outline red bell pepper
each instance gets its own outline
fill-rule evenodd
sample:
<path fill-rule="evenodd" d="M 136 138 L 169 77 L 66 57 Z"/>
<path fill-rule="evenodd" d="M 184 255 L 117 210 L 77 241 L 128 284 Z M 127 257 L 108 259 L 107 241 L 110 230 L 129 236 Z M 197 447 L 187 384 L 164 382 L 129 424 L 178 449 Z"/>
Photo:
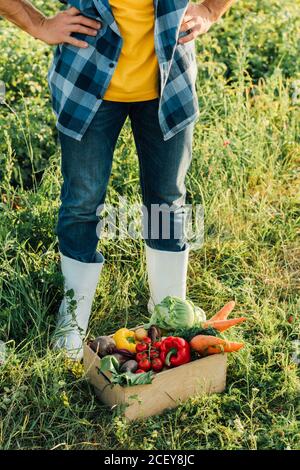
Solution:
<path fill-rule="evenodd" d="M 183 338 L 170 336 L 170 337 L 165 338 L 162 342 L 160 350 L 160 359 L 169 367 L 176 367 L 191 361 L 191 352 L 189 343 L 185 340 Z"/>

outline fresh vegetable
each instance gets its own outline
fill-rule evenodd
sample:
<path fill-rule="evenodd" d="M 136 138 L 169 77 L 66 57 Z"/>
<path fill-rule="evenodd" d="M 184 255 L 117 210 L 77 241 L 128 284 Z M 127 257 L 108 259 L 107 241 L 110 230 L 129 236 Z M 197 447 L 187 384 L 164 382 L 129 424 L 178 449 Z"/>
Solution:
<path fill-rule="evenodd" d="M 137 373 L 128 372 L 114 376 L 112 383 L 121 385 L 122 386 L 130 386 L 143 385 L 152 383 L 153 375 L 153 371 L 149 370 L 151 371 L 135 374 Z"/>
<path fill-rule="evenodd" d="M 206 315 L 203 309 L 198 306 L 195 306 L 193 303 L 194 309 L 194 317 L 195 315 L 194 321 L 194 325 L 200 325 L 202 321 L 205 321 L 206 319 Z"/>
<path fill-rule="evenodd" d="M 136 355 L 136 361 L 138 362 L 145 358 L 148 358 L 148 354 L 147 351 L 143 351 L 145 352 L 138 352 Z"/>
<path fill-rule="evenodd" d="M 144 338 L 142 342 L 145 344 L 149 344 L 147 345 L 151 344 L 152 340 L 151 342 L 151 338 L 147 337 L 145 338 Z"/>
<path fill-rule="evenodd" d="M 244 343 L 232 342 L 223 339 L 215 336 L 197 335 L 190 342 L 190 347 L 201 355 L 206 355 L 215 354 L 223 352 L 232 352 L 240 350 L 244 345 Z"/>
<path fill-rule="evenodd" d="M 109 336 L 99 336 L 89 343 L 90 348 L 95 352 L 101 357 L 108 355 L 113 353 L 116 346 L 114 339 Z"/>
<path fill-rule="evenodd" d="M 150 349 L 151 345 L 151 340 L 148 336 L 147 338 L 144 338 L 141 342 L 136 345 L 136 350 L 137 352 L 141 352 L 148 351 Z"/>
<path fill-rule="evenodd" d="M 178 337 L 170 336 L 162 341 L 160 352 L 160 358 L 163 362 L 165 364 L 169 367 L 175 367 L 187 363 L 191 361 L 191 355 L 190 346 L 188 342 L 182 338 Z"/>
<path fill-rule="evenodd" d="M 158 357 L 159 357 L 159 351 L 156 349 L 151 349 L 150 352 L 150 358 L 152 359 Z"/>
<path fill-rule="evenodd" d="M 153 346 L 153 348 L 160 350 L 161 345 L 161 341 L 155 341 L 152 346 Z"/>
<path fill-rule="evenodd" d="M 172 336 L 176 336 L 181 337 L 188 341 L 188 342 L 192 340 L 191 339 L 197 335 L 205 335 L 218 336 L 219 334 L 217 330 L 210 326 L 210 327 L 205 328 L 201 327 L 196 327 L 180 329 L 176 330 L 172 333 L 169 334 Z"/>
<path fill-rule="evenodd" d="M 137 361 L 133 360 L 128 360 L 130 361 L 127 361 L 123 364 L 122 365 L 119 370 L 121 371 L 119 372 L 130 372 L 134 373 L 138 368 L 138 364 Z"/>
<path fill-rule="evenodd" d="M 226 320 L 228 316 L 234 308 L 235 306 L 235 302 L 233 301 L 231 301 L 226 304 L 212 317 L 208 320 L 208 322 L 220 320 Z"/>
<path fill-rule="evenodd" d="M 247 318 L 245 317 L 238 317 L 240 318 L 235 318 L 227 320 L 222 320 L 208 321 L 202 324 L 204 328 L 208 327 L 212 327 L 218 331 L 221 332 L 226 330 L 233 326 L 234 326 L 247 320 Z"/>
<path fill-rule="evenodd" d="M 107 355 L 101 359 L 100 366 L 100 371 L 103 372 L 115 372 L 119 370 L 119 364 L 117 359 L 112 355 Z"/>
<path fill-rule="evenodd" d="M 145 372 L 143 370 L 143 374 L 137 374 L 129 371 L 125 372 L 120 372 L 118 362 L 116 358 L 110 355 L 104 357 L 101 361 L 100 365 L 99 372 L 110 372 L 112 376 L 108 378 L 112 384 L 116 384 L 128 386 L 147 384 L 151 384 L 153 376 L 153 371 Z"/>
<path fill-rule="evenodd" d="M 217 354 L 221 352 L 225 352 L 227 353 L 234 352 L 238 351 L 244 347 L 244 343 L 240 342 L 232 342 L 225 340 L 226 341 L 222 344 L 218 346 L 212 346 L 208 348 L 208 354 Z"/>
<path fill-rule="evenodd" d="M 124 356 L 121 354 L 117 353 L 113 353 L 112 356 L 116 358 L 118 361 L 119 365 L 121 365 L 127 361 L 128 361 L 128 358 Z"/>
<path fill-rule="evenodd" d="M 117 353 L 121 354 L 123 356 L 128 359 L 135 359 L 135 353 L 128 351 L 130 350 L 124 349 L 115 348 L 114 352 Z"/>
<path fill-rule="evenodd" d="M 171 296 L 167 296 L 161 303 L 156 305 L 150 319 L 149 325 L 156 325 L 166 330 L 174 330 L 178 328 L 190 328 L 196 325 L 200 325 L 201 321 L 206 321 L 205 313 L 198 307 L 196 309 L 194 305 L 191 301 L 180 299 L 182 298 Z"/>
<path fill-rule="evenodd" d="M 162 360 L 161 359 L 157 357 L 158 358 L 154 358 L 151 362 L 152 370 L 155 372 L 160 372 L 163 368 L 164 364 Z"/>
<path fill-rule="evenodd" d="M 150 370 L 151 368 L 151 361 L 150 363 L 149 359 L 145 358 L 143 359 L 142 360 L 138 362 L 138 368 L 141 369 L 146 372 Z"/>
<path fill-rule="evenodd" d="M 143 343 L 138 343 L 136 346 L 136 350 L 139 354 L 139 352 L 143 352 L 147 351 L 149 347 L 147 343 L 141 342 Z"/>
<path fill-rule="evenodd" d="M 113 336 L 113 338 L 116 344 L 116 347 L 121 349 L 125 349 L 133 353 L 137 352 L 136 351 L 136 344 L 135 335 L 134 331 L 132 331 L 126 328 L 120 328 Z"/>
<path fill-rule="evenodd" d="M 137 369 L 135 373 L 136 374 L 145 373 L 145 371 L 141 369 Z"/>
<path fill-rule="evenodd" d="M 151 325 L 148 331 L 148 336 L 151 340 L 152 343 L 156 342 L 161 336 L 161 332 L 159 328 L 155 325 Z"/>
<path fill-rule="evenodd" d="M 148 335 L 147 331 L 143 328 L 139 328 L 135 330 L 135 337 L 137 341 L 141 341 L 148 336 Z"/>

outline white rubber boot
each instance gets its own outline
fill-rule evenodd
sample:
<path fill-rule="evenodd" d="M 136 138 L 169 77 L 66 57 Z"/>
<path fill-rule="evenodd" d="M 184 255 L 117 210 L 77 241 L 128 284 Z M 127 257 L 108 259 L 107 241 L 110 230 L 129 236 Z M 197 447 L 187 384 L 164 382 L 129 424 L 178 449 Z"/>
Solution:
<path fill-rule="evenodd" d="M 186 300 L 186 286 L 189 250 L 188 246 L 184 251 L 178 252 L 163 251 L 151 248 L 147 245 L 145 245 L 146 255 L 146 261 L 150 294 L 150 298 L 148 304 L 148 310 L 151 315 L 154 309 L 154 306 L 159 303 L 167 296 L 176 296 Z"/>
<path fill-rule="evenodd" d="M 54 349 L 65 349 L 69 357 L 74 360 L 81 360 L 83 355 L 83 340 L 85 337 L 91 312 L 92 305 L 96 289 L 101 271 L 104 264 L 104 258 L 100 253 L 96 253 L 96 262 L 92 263 L 84 263 L 65 256 L 60 252 L 61 260 L 61 267 L 64 280 L 64 296 L 59 309 L 56 328 L 52 339 Z"/>

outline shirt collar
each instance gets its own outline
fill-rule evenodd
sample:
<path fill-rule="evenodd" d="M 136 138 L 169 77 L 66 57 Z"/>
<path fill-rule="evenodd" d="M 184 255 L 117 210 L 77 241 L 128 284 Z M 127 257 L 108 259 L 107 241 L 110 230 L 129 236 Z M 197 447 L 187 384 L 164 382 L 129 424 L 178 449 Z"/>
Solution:
<path fill-rule="evenodd" d="M 96 8 L 102 16 L 104 20 L 108 23 L 112 30 L 118 34 L 120 37 L 121 35 L 119 29 L 113 15 L 109 1 L 110 0 L 93 0 L 93 2 Z M 156 16 L 159 0 L 153 0 L 155 16 L 156 19 Z M 188 0 L 175 0 L 175 5 L 177 1 L 178 4 L 184 3 L 188 3 Z M 163 0 L 164 3 L 162 5 L 166 5 L 167 7 L 168 2 L 167 0 Z"/>
<path fill-rule="evenodd" d="M 93 0 L 95 6 L 97 10 L 98 10 L 102 17 L 108 24 L 113 31 L 120 36 L 121 36 L 119 29 L 113 15 L 110 4 L 109 5 L 109 0 Z"/>

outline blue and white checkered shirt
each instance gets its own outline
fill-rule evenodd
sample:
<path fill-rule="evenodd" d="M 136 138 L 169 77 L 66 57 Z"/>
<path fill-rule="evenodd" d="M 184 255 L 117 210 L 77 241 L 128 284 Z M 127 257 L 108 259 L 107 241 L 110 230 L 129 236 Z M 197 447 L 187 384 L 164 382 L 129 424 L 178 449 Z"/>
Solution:
<path fill-rule="evenodd" d="M 66 43 L 60 44 L 56 47 L 53 59 L 48 75 L 48 81 L 52 97 L 53 108 L 57 118 L 56 126 L 63 133 L 80 141 L 96 113 L 103 100 L 104 94 L 109 84 L 118 60 L 121 51 L 123 40 L 114 17 L 108 0 L 67 0 L 68 4 L 77 8 L 86 16 L 101 22 L 102 26 L 95 37 L 73 32 L 74 37 L 84 40 L 89 43 L 89 48 L 79 48 Z M 165 140 L 169 139 L 199 117 L 198 99 L 196 89 L 197 66 L 194 40 L 184 44 L 178 43 L 178 38 L 187 33 L 179 33 L 180 26 L 189 1 L 185 0 L 153 0 L 155 15 L 154 38 L 160 73 L 159 82 L 159 105 L 158 116 L 161 129 Z"/>

